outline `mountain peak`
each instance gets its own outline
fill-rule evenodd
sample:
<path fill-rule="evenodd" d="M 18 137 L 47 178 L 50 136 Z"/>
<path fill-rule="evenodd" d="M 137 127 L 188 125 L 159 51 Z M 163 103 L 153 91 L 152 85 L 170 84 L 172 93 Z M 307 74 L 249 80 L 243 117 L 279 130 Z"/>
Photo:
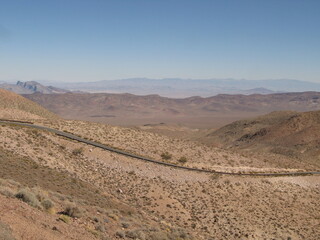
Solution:
<path fill-rule="evenodd" d="M 58 88 L 57 88 L 50 86 L 45 86 L 35 81 L 27 81 L 25 82 L 19 81 L 18 80 L 16 84 L 7 84 L 5 83 L 0 85 L 0 89 L 1 88 L 20 94 L 26 94 L 41 93 L 46 94 L 61 93 L 65 93 L 70 91 Z"/>

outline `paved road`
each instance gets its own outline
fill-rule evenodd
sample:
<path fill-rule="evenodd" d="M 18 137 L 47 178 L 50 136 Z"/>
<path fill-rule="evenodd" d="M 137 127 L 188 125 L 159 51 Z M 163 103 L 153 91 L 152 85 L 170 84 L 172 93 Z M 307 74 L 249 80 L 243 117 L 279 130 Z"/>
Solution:
<path fill-rule="evenodd" d="M 0 124 L 5 124 L 22 126 L 37 129 L 48 131 L 60 136 L 90 145 L 109 151 L 126 156 L 145 161 L 174 168 L 207 173 L 218 174 L 228 175 L 247 176 L 298 176 L 313 175 L 320 174 L 320 171 L 296 172 L 272 173 L 243 173 L 237 172 L 239 173 L 234 173 L 219 171 L 210 170 L 193 168 L 163 162 L 152 159 L 137 155 L 127 152 L 113 148 L 103 144 L 88 140 L 82 138 L 73 134 L 42 126 L 34 124 L 30 122 L 17 121 L 0 119 Z"/>

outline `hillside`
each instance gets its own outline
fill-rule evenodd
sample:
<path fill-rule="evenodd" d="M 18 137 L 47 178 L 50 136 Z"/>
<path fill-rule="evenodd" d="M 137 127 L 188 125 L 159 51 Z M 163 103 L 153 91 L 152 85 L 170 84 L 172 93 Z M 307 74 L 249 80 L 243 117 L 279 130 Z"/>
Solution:
<path fill-rule="evenodd" d="M 308 161 L 320 167 L 320 111 L 314 111 L 310 112 L 304 112 L 300 113 L 296 112 L 274 112 L 260 117 L 247 120 L 238 121 L 207 134 L 205 137 L 201 138 L 202 141 L 208 144 L 223 147 L 229 149 L 237 149 L 258 152 L 262 152 L 278 154 L 301 160 L 302 161 Z"/>
<path fill-rule="evenodd" d="M 1 123 L 0 128 L 0 224 L 0 238 L 5 235 L 7 239 L 112 239 L 159 240 L 266 239 L 319 239 L 320 233 L 317 227 L 320 196 L 319 186 L 320 176 L 272 177 L 253 177 L 229 176 L 186 171 L 142 161 L 70 140 L 47 131 Z M 314 163 L 306 161 L 296 161 L 287 156 L 262 156 L 246 155 L 193 142 L 164 136 L 135 129 L 82 121 L 38 118 L 33 120 L 35 124 L 51 127 L 123 150 L 162 161 L 191 167 L 232 172 L 282 172 L 314 170 Z M 3 99 L 12 99 L 4 105 L 13 107 L 19 106 L 21 112 L 30 110 L 29 102 L 14 94 L 3 94 Z"/>
<path fill-rule="evenodd" d="M 105 123 L 117 125 L 131 126 L 162 123 L 171 124 L 179 124 L 186 126 L 200 128 L 216 128 L 240 119 L 257 116 L 274 111 L 286 110 L 295 111 L 308 111 L 319 110 L 320 106 L 320 92 L 304 92 L 302 93 L 291 93 L 260 95 L 220 95 L 208 98 L 194 97 L 181 99 L 167 98 L 156 95 L 138 96 L 130 94 L 82 93 L 52 94 L 36 94 L 26 95 L 24 96 L 55 113 L 65 118 L 70 119 L 85 120 Z"/>
<path fill-rule="evenodd" d="M 314 213 L 319 211 L 320 192 L 318 188 L 319 176 L 302 177 L 254 178 L 219 176 L 179 170 L 140 161 L 62 138 L 47 132 L 10 125 L 1 125 L 0 151 L 6 160 L 1 163 L 0 178 L 11 179 L 33 191 L 35 185 L 49 192 L 49 196 L 58 209 L 51 216 L 42 211 L 36 213 L 30 208 L 25 214 L 32 214 L 28 221 L 33 227 L 40 226 L 41 231 L 49 231 L 51 235 L 53 226 L 59 229 L 62 238 L 70 233 L 62 223 L 55 224 L 53 220 L 63 218 L 60 212 L 67 206 L 69 200 L 86 211 L 85 215 L 75 219 L 69 218 L 70 231 L 81 234 L 84 225 L 93 239 L 105 237 L 117 240 L 122 233 L 125 239 L 131 239 L 132 232 L 140 232 L 147 239 L 163 239 L 170 240 L 191 238 L 192 232 L 196 239 L 211 239 L 215 237 L 222 239 L 258 239 L 265 238 L 288 239 L 316 239 L 320 234 L 316 227 L 305 229 L 305 225 L 314 225 L 317 217 Z M 41 120 L 38 124 L 50 126 L 123 149 L 164 161 L 168 161 L 189 166 L 219 169 L 230 171 L 287 171 L 308 169 L 308 163 L 296 163 L 286 159 L 286 163 L 281 160 L 247 157 L 214 148 L 204 146 L 187 141 L 178 140 L 136 130 L 78 121 L 55 121 Z M 14 218 L 19 212 L 12 211 L 0 217 L 0 222 L 10 226 L 15 236 L 23 235 L 32 236 L 32 232 L 25 229 L 20 221 L 14 223 Z M 45 228 L 38 222 L 33 220 L 39 213 L 50 228 Z M 13 206 L 18 201 L 9 201 L 1 197 L 0 201 L 4 202 L 4 206 Z M 173 155 L 167 160 L 161 156 L 164 151 Z M 104 201 L 102 196 L 108 197 L 108 206 L 95 201 Z M 94 221 L 95 217 L 108 218 L 108 222 Z M 123 212 L 124 205 L 131 209 L 131 214 Z M 182 156 L 186 156 L 187 162 L 183 163 L 178 161 Z M 18 191 L 19 188 L 12 186 L 10 191 Z M 55 197 L 57 193 L 64 195 L 61 199 Z M 290 223 L 291 229 L 285 227 Z"/>
<path fill-rule="evenodd" d="M 38 104 L 12 92 L 0 88 L 0 118 L 11 119 L 17 119 L 21 120 L 30 119 L 49 118 L 53 119 L 57 118 L 57 116 L 40 106 Z"/>

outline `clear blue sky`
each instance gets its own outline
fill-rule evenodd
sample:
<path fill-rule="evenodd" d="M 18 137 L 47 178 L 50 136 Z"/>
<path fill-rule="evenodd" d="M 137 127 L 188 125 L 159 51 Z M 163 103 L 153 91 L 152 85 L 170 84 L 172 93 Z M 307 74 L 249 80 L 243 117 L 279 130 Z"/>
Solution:
<path fill-rule="evenodd" d="M 286 78 L 320 82 L 320 0 L 315 0 L 0 0 L 0 80 L 41 80 L 64 81 L 91 81 L 137 77 L 161 78 L 168 77 L 195 78 L 224 78 L 271 79 Z"/>

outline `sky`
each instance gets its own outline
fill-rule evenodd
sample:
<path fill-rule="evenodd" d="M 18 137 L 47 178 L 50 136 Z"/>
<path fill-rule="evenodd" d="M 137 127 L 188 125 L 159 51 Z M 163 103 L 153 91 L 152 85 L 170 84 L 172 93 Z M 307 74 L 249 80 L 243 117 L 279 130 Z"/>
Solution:
<path fill-rule="evenodd" d="M 296 79 L 320 83 L 320 0 L 314 0 L 53 0 L 0 0 L 0 80 L 5 81 L 27 80 L 68 82 L 108 80 L 138 77 L 157 78 L 189 78 L 198 79 L 221 78 L 250 79 Z"/>

